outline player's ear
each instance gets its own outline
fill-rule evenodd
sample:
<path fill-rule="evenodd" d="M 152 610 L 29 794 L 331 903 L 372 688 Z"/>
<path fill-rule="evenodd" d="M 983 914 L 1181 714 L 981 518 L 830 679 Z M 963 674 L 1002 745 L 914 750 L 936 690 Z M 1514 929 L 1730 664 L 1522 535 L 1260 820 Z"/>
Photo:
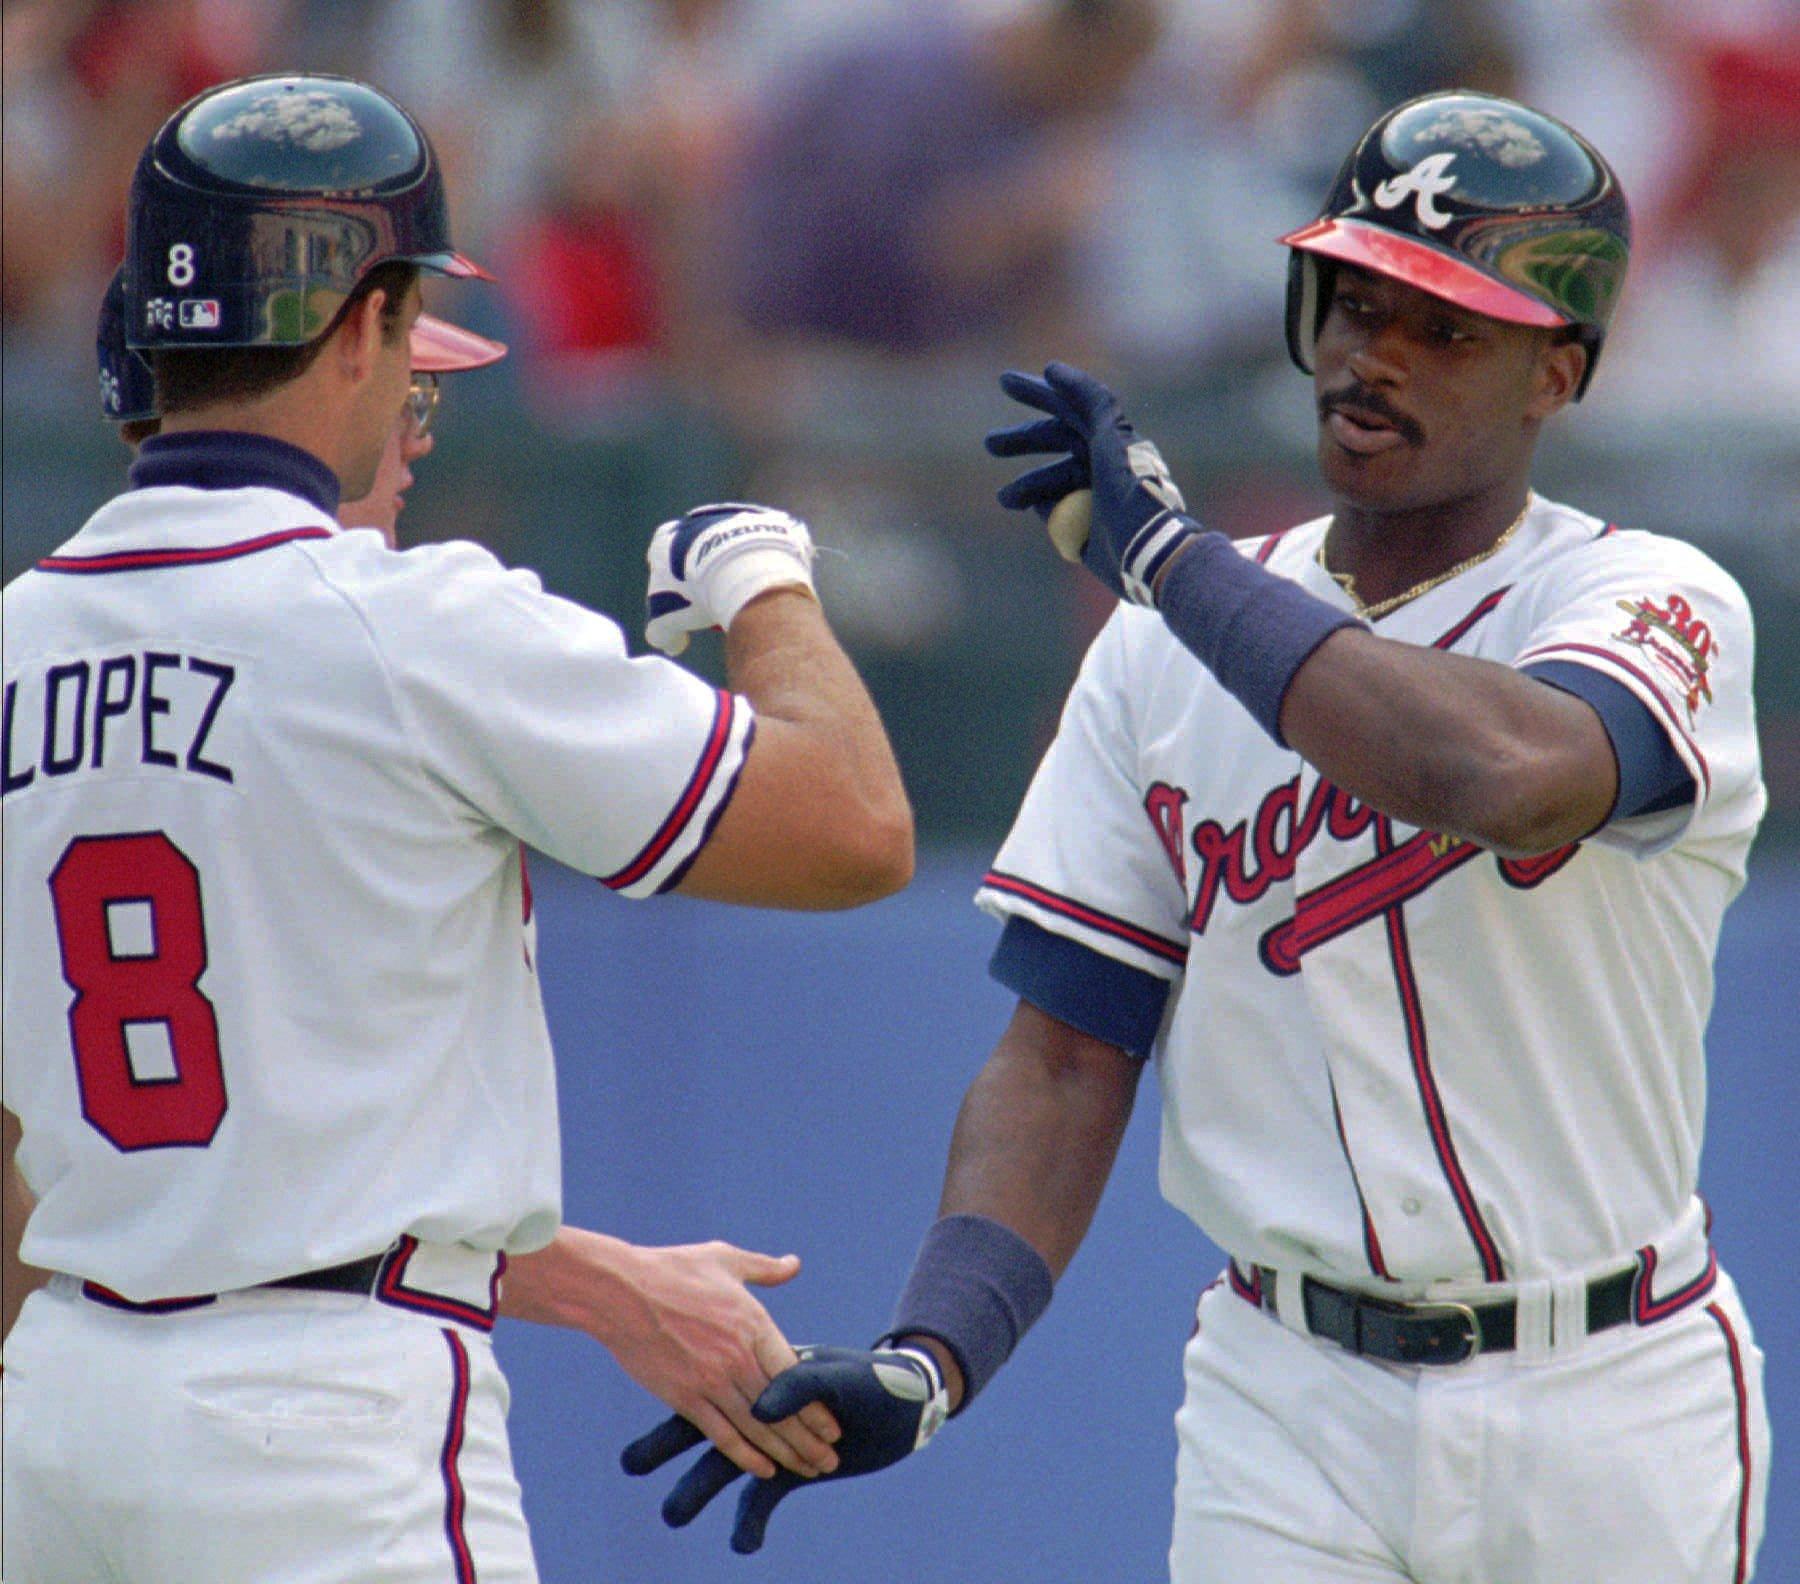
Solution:
<path fill-rule="evenodd" d="M 1528 418 L 1542 421 L 1570 403 L 1579 387 L 1589 359 L 1588 350 L 1577 341 L 1550 333 L 1539 346 L 1533 374 L 1533 390 L 1525 413 Z"/>
<path fill-rule="evenodd" d="M 375 288 L 347 306 L 334 334 L 334 351 L 346 376 L 352 384 L 360 384 L 372 374 L 383 343 L 382 311 L 388 300 L 386 288 Z"/>

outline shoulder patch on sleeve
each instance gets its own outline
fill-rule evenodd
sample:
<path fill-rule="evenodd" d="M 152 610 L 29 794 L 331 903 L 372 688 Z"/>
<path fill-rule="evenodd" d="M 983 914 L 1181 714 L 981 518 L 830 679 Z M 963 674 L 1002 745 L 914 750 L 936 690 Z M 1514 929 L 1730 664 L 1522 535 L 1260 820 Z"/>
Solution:
<path fill-rule="evenodd" d="M 1618 599 L 1617 606 L 1627 619 L 1615 635 L 1616 639 L 1636 646 L 1677 685 L 1691 728 L 1697 725 L 1701 710 L 1713 700 L 1710 678 L 1711 663 L 1720 651 L 1719 641 L 1681 593 L 1669 592 L 1660 599 L 1648 594 L 1632 599 Z"/>

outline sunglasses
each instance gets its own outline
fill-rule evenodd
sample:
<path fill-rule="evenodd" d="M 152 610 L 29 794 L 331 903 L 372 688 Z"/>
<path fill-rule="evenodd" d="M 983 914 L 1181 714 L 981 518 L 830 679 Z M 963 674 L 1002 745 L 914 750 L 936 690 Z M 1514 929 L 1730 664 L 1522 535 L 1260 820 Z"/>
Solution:
<path fill-rule="evenodd" d="M 411 419 L 416 437 L 422 438 L 427 434 L 437 408 L 440 396 L 439 376 L 434 373 L 414 373 L 406 400 L 406 409 Z"/>

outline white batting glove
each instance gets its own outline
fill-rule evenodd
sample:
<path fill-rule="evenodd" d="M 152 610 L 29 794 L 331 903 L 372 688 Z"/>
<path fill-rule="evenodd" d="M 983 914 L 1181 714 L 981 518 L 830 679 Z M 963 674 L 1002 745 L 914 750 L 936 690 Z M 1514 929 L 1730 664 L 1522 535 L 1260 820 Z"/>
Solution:
<path fill-rule="evenodd" d="M 736 502 L 701 506 L 657 528 L 648 547 L 649 574 L 646 637 L 651 645 L 672 657 L 686 650 L 689 634 L 715 627 L 728 630 L 737 613 L 756 596 L 781 585 L 813 589 L 811 570 L 814 548 L 809 530 L 803 521 L 776 508 Z"/>

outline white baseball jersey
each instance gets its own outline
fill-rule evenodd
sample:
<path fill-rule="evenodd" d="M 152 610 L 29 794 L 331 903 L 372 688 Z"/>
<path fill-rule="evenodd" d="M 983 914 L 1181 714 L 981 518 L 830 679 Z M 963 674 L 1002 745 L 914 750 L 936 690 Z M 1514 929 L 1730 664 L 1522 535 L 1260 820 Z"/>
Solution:
<path fill-rule="evenodd" d="M 1625 685 L 1657 719 L 1696 785 L 1692 804 L 1620 820 L 1560 853 L 1517 861 L 1386 818 L 1338 790 L 1268 736 L 1150 611 L 1121 606 L 1091 648 L 1052 745 L 978 899 L 991 912 L 1036 926 L 1001 948 L 1027 971 L 1000 975 L 1016 988 L 1049 974 L 1064 986 L 1049 1009 L 1129 1048 L 1134 1020 L 1159 1066 L 1163 1103 L 1162 1188 L 1216 1243 L 1245 1261 L 1383 1284 L 1510 1282 L 1614 1265 L 1638 1249 L 1680 1246 L 1682 1268 L 1647 1272 L 1646 1307 L 1710 1273 L 1696 1184 L 1704 1107 L 1703 1042 L 1721 914 L 1743 882 L 1746 852 L 1764 806 L 1751 701 L 1752 627 L 1742 591 L 1698 549 L 1538 499 L 1501 553 L 1378 620 L 1379 635 L 1519 667 L 1573 661 Z M 1347 598 L 1315 559 L 1328 518 L 1243 548 L 1340 608 Z"/>
<path fill-rule="evenodd" d="M 21 1250 L 30 1263 L 94 1280 L 133 1300 L 233 1289 L 370 1255 L 407 1233 L 427 1242 L 525 1250 L 547 1243 L 560 1219 L 559 1147 L 552 1060 L 534 969 L 522 841 L 635 898 L 666 888 L 694 856 L 732 791 L 753 731 L 750 707 L 660 658 L 631 658 L 614 622 L 560 598 L 466 542 L 391 552 L 373 531 L 341 531 L 318 500 L 270 487 L 205 489 L 174 485 L 129 491 L 100 510 L 66 546 L 4 590 L 4 1103 L 23 1119 L 19 1165 L 38 1202 Z"/>

